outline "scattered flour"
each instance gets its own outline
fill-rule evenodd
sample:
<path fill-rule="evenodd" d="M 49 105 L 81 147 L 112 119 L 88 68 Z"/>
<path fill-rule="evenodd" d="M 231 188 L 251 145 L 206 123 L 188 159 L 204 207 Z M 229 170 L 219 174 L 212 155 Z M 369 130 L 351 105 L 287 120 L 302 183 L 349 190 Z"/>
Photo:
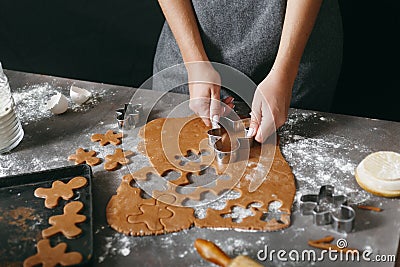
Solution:
<path fill-rule="evenodd" d="M 92 97 L 82 105 L 78 105 L 72 102 L 69 95 L 69 87 L 65 88 L 59 86 L 55 86 L 49 83 L 42 83 L 40 84 L 28 85 L 21 88 L 16 88 L 12 93 L 16 106 L 18 116 L 24 125 L 44 119 L 53 116 L 51 112 L 48 110 L 46 105 L 51 96 L 59 92 L 63 94 L 67 97 L 69 104 L 69 112 L 85 112 L 99 104 L 102 98 L 106 95 L 107 91 L 106 89 L 96 92 L 92 92 Z"/>
<path fill-rule="evenodd" d="M 116 255 L 127 256 L 131 253 L 131 249 L 137 245 L 138 238 L 127 236 L 123 234 L 117 233 L 116 232 L 113 236 L 105 237 L 105 244 L 103 245 L 103 249 L 102 253 L 98 258 L 98 262 L 101 263 L 104 261 L 107 256 L 114 256 Z"/>
<path fill-rule="evenodd" d="M 208 208 L 216 210 L 220 210 L 224 209 L 228 200 L 235 199 L 239 198 L 241 195 L 238 191 L 234 190 L 231 190 L 223 195 L 221 198 L 206 205 L 197 206 L 193 206 L 195 213 L 194 213 L 196 218 L 203 219 L 206 217 L 206 212 Z"/>
<path fill-rule="evenodd" d="M 46 82 L 44 83 L 28 85 L 17 88 L 13 88 L 12 93 L 16 107 L 17 114 L 23 126 L 28 127 L 29 124 L 38 122 L 55 116 L 47 108 L 46 104 L 50 97 L 58 92 L 62 93 L 69 99 L 69 108 L 67 112 L 72 112 L 83 113 L 99 104 L 101 100 L 107 94 L 111 93 L 105 89 L 96 92 L 92 92 L 92 96 L 84 105 L 79 106 L 71 101 L 69 95 L 69 86 L 58 86 L 53 84 L 53 82 Z M 22 160 L 18 155 L 11 153 L 0 154 L 0 177 L 10 175 L 27 172 L 26 166 L 29 166 L 29 172 L 33 172 L 45 170 L 50 168 L 62 167 L 66 165 L 66 155 L 57 155 L 47 151 L 42 151 L 43 153 L 37 154 L 33 157 Z M 116 124 L 108 125 L 99 124 L 105 129 L 111 129 L 116 127 Z M 99 147 L 89 141 L 91 148 L 97 151 Z M 111 153 L 111 149 L 102 149 L 101 154 Z M 29 139 L 31 132 L 26 131 L 24 139 Z M 52 130 L 48 127 L 38 128 L 38 130 Z M 87 140 L 91 140 L 89 135 Z"/>
<path fill-rule="evenodd" d="M 250 217 L 255 215 L 252 211 L 251 209 L 245 209 L 241 207 L 237 206 L 233 206 L 231 209 L 231 213 L 224 215 L 223 214 L 223 218 L 232 218 L 232 221 L 235 222 L 240 223 L 242 222 L 244 218 Z"/>
<path fill-rule="evenodd" d="M 354 173 L 357 163 L 352 159 L 351 154 L 354 150 L 364 153 L 371 153 L 370 149 L 364 145 L 345 137 L 330 134 L 314 137 L 307 137 L 304 123 L 314 122 L 318 123 L 334 122 L 332 118 L 321 117 L 316 113 L 306 113 L 292 114 L 289 118 L 285 126 L 280 130 L 281 140 L 281 151 L 291 167 L 296 180 L 298 184 L 298 194 L 318 193 L 319 187 L 326 184 L 334 185 L 336 194 L 348 194 L 354 198 L 358 198 L 356 202 L 364 200 L 369 197 L 363 190 L 357 195 L 353 194 L 359 190 L 354 180 Z"/>
<path fill-rule="evenodd" d="M 234 237 L 230 237 L 222 241 L 216 240 L 212 242 L 214 242 L 224 250 L 224 252 L 230 255 L 249 255 L 249 250 L 250 248 L 251 250 L 254 245 L 254 243 L 250 241 L 248 241 Z"/>
<path fill-rule="evenodd" d="M 45 170 L 49 168 L 49 166 L 53 166 L 60 167 L 65 163 L 65 158 L 61 158 L 53 155 L 42 155 L 39 157 L 32 157 L 29 162 L 25 160 L 22 162 L 17 155 L 12 153 L 7 153 L 9 154 L 4 154 L 0 155 L 0 177 L 27 172 L 26 165 L 29 165 L 29 172 L 33 172 Z"/>
<path fill-rule="evenodd" d="M 102 98 L 106 95 L 107 91 L 108 90 L 103 89 L 102 91 L 98 92 L 91 92 L 92 94 L 91 98 L 89 98 L 86 102 L 81 105 L 79 105 L 71 101 L 69 97 L 69 100 L 70 104 L 69 104 L 71 112 L 85 112 L 92 108 L 96 106 L 101 102 Z M 113 95 L 115 95 L 115 93 L 110 94 Z"/>
<path fill-rule="evenodd" d="M 17 90 L 18 91 L 13 91 L 13 96 L 16 106 L 17 113 L 22 123 L 25 124 L 46 118 L 50 117 L 53 114 L 47 109 L 46 104 L 48 100 L 51 96 L 55 94 L 57 90 L 47 83 L 33 85 L 26 86 Z"/>

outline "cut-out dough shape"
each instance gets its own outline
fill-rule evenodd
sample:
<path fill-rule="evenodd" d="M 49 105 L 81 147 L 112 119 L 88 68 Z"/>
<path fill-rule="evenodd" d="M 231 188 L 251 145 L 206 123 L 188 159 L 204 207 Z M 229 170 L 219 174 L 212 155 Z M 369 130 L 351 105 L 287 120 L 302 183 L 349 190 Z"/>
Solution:
<path fill-rule="evenodd" d="M 122 143 L 121 139 L 123 136 L 123 134 L 119 132 L 120 133 L 115 133 L 111 130 L 109 130 L 104 134 L 93 134 L 91 137 L 91 141 L 95 142 L 99 142 L 101 146 L 105 146 L 111 143 L 112 144 L 116 146 L 121 144 Z"/>
<path fill-rule="evenodd" d="M 141 222 L 145 223 L 148 229 L 152 231 L 159 231 L 163 229 L 163 226 L 160 221 L 162 219 L 168 218 L 174 215 L 173 214 L 173 213 L 167 209 L 166 210 L 166 206 L 162 205 L 148 205 L 144 204 L 139 207 L 140 211 L 141 209 L 142 214 L 136 215 L 132 215 L 128 217 L 128 222 L 131 223 L 136 223 Z"/>
<path fill-rule="evenodd" d="M 100 162 L 101 164 L 101 159 L 96 157 L 96 152 L 92 150 L 90 151 L 86 151 L 82 148 L 78 148 L 76 151 L 76 154 L 71 154 L 73 155 L 68 156 L 68 160 L 72 160 L 75 161 L 76 166 L 77 165 L 85 163 L 91 166 L 94 166 L 99 164 Z"/>
<path fill-rule="evenodd" d="M 64 213 L 61 215 L 56 215 L 49 218 L 49 224 L 52 226 L 42 231 L 42 235 L 44 238 L 48 238 L 58 233 L 62 233 L 66 237 L 70 239 L 75 237 L 82 233 L 82 229 L 76 226 L 77 223 L 81 223 L 86 220 L 86 216 L 78 213 L 84 207 L 83 203 L 78 201 L 67 203 L 64 208 Z"/>
<path fill-rule="evenodd" d="M 169 204 L 176 205 L 182 205 L 186 199 L 190 199 L 200 201 L 202 194 L 208 192 L 212 192 L 215 196 L 219 195 L 224 192 L 228 189 L 232 188 L 233 184 L 232 179 L 219 179 L 215 181 L 216 185 L 213 187 L 204 187 L 200 186 L 193 189 L 190 193 L 182 194 L 178 193 L 179 189 L 185 188 L 182 186 L 177 186 L 174 182 L 178 181 L 182 181 L 188 177 L 183 178 L 182 175 L 188 175 L 184 173 L 177 179 L 168 183 L 168 189 L 164 191 L 153 190 L 152 196 L 157 199 L 161 196 L 168 197 L 174 201 L 170 201 L 166 200 L 165 202 Z M 138 180 L 146 180 L 148 174 L 157 174 L 156 168 L 151 167 L 145 167 L 134 173 L 134 178 Z"/>
<path fill-rule="evenodd" d="M 183 166 L 179 165 L 180 155 L 186 155 L 189 150 L 198 155 L 203 148 L 201 145 L 205 138 L 207 142 L 207 128 L 200 118 L 188 118 L 179 118 L 157 119 L 148 123 L 141 129 L 140 134 L 144 140 L 138 145 L 138 150 L 146 155 L 150 161 L 153 167 L 146 167 L 124 178 L 116 194 L 112 197 L 107 206 L 107 220 L 111 227 L 122 233 L 133 235 L 146 235 L 177 231 L 195 226 L 205 228 L 224 228 L 265 231 L 274 231 L 286 228 L 290 225 L 291 208 L 296 190 L 293 175 L 290 168 L 281 153 L 278 145 L 273 144 L 255 145 L 250 151 L 248 162 L 244 160 L 221 166 L 212 161 L 210 166 L 216 169 L 217 174 L 227 175 L 232 179 L 219 179 L 212 187 L 202 186 L 198 187 L 189 194 L 179 194 L 176 189 L 178 185 L 183 187 L 189 183 L 187 176 L 191 173 L 199 174 L 204 160 L 209 160 L 209 156 L 202 157 L 200 161 L 187 163 Z M 216 195 L 227 188 L 232 189 L 240 193 L 240 197 L 227 200 L 224 208 L 220 210 L 208 208 L 204 219 L 194 218 L 194 208 L 180 206 L 186 197 L 196 201 L 204 192 L 210 192 Z M 162 191 L 155 191 L 151 194 L 158 199 L 141 199 L 141 189 L 131 187 L 131 180 L 136 179 L 146 182 L 147 173 L 156 173 L 161 177 L 167 170 L 176 170 L 182 176 L 168 184 L 169 189 Z M 156 219 L 165 227 L 161 230 L 150 230 L 145 223 L 129 223 L 138 222 L 131 217 L 128 221 L 128 216 L 144 214 L 140 209 L 143 201 L 150 202 L 153 200 L 156 205 L 166 205 L 166 209 L 174 212 L 172 217 Z M 249 216 L 237 221 L 226 215 L 231 213 L 234 206 L 250 209 L 254 216 Z M 277 211 L 281 217 L 267 220 L 265 215 L 269 212 L 268 205 L 276 200 L 282 204 Z M 250 191 L 253 179 L 263 180 L 262 184 L 254 191 Z M 179 151 L 172 145 L 176 141 L 178 135 Z M 261 203 L 256 206 L 251 206 L 253 202 Z M 171 204 L 161 203 L 162 199 Z M 192 170 L 186 169 L 189 164 Z M 163 126 L 168 123 L 168 127 Z M 179 133 L 176 129 L 180 129 Z"/>
<path fill-rule="evenodd" d="M 197 123 L 197 120 L 191 121 L 187 124 L 189 118 L 184 118 L 174 119 L 173 123 L 169 125 L 169 119 L 162 118 L 151 121 L 141 128 L 139 134 L 143 139 L 138 146 L 138 150 L 143 154 L 147 156 L 158 175 L 161 175 L 167 171 L 176 169 L 181 163 L 181 156 L 187 155 L 189 150 L 190 152 L 199 155 L 202 149 L 198 144 L 203 140 L 205 140 L 203 149 L 209 151 L 207 132 L 210 128 L 203 123 Z M 179 170 L 182 174 L 180 179 L 171 182 L 177 185 L 185 185 L 190 183 L 187 177 L 190 167 L 190 163 L 188 163 Z M 186 136 L 186 138 L 180 138 L 178 139 L 180 151 L 175 149 L 176 147 L 169 148 L 168 145 L 174 144 L 177 138 L 177 130 L 182 129 L 178 136 Z M 212 156 L 211 155 L 207 157 L 202 157 L 200 164 Z M 162 131 L 166 133 L 164 137 Z M 167 150 L 170 154 L 165 153 Z"/>
<path fill-rule="evenodd" d="M 126 165 L 129 163 L 129 159 L 127 159 L 127 157 L 133 155 L 133 152 L 129 150 L 128 150 L 124 152 L 123 151 L 121 148 L 117 148 L 115 151 L 115 153 L 111 155 L 107 155 L 106 158 L 105 156 L 106 162 L 104 166 L 104 169 L 108 171 L 112 171 L 117 169 L 119 165 Z"/>
<path fill-rule="evenodd" d="M 82 262 L 83 258 L 80 252 L 70 252 L 66 253 L 67 245 L 66 243 L 60 243 L 53 247 L 51 247 L 49 239 L 43 239 L 38 242 L 37 247 L 37 254 L 34 255 L 24 260 L 23 266 L 26 267 L 36 266 L 40 264 L 44 267 L 51 267 L 56 266 L 59 264 L 63 266 L 68 266 L 78 264 Z"/>
<path fill-rule="evenodd" d="M 82 187 L 87 184 L 87 178 L 80 176 L 72 178 L 67 184 L 61 181 L 54 181 L 51 188 L 37 188 L 34 192 L 34 196 L 41 198 L 45 198 L 45 208 L 53 208 L 57 205 L 60 198 L 63 198 L 64 200 L 68 200 L 72 198 L 74 194 L 73 189 L 77 189 Z"/>

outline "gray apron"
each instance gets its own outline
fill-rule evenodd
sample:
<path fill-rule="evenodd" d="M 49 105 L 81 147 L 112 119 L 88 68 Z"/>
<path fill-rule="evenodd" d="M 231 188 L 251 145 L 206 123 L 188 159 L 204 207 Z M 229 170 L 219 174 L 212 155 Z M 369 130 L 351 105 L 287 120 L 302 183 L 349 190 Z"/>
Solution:
<path fill-rule="evenodd" d="M 202 39 L 205 49 L 210 61 L 222 63 L 231 66 L 248 76 L 255 84 L 259 84 L 268 74 L 274 62 L 278 50 L 283 24 L 287 0 L 192 0 Z M 303 54 L 298 73 L 293 89 L 291 107 L 315 110 L 329 111 L 333 98 L 341 67 L 343 43 L 342 24 L 338 0 L 324 0 L 313 30 Z M 165 23 L 160 36 L 154 60 L 153 74 L 183 62 L 179 48 L 167 23 Z M 162 91 L 172 91 L 182 93 L 188 93 L 187 85 L 184 85 L 187 78 L 185 69 L 181 66 L 170 71 L 163 71 L 152 83 L 152 89 Z M 254 94 L 255 86 L 241 90 L 251 91 L 250 95 Z M 224 97 L 232 92 L 224 91 L 220 94 Z M 251 103 L 251 99 L 244 99 L 247 103 Z"/>

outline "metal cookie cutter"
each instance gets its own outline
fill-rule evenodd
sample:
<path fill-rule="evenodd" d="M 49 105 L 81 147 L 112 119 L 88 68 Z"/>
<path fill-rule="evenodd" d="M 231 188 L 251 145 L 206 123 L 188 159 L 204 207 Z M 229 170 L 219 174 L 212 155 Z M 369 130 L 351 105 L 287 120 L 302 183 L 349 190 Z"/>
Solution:
<path fill-rule="evenodd" d="M 244 131 L 242 130 L 248 131 L 248 127 L 250 126 L 251 119 L 249 118 L 247 118 L 236 120 L 231 119 L 227 117 L 220 117 L 219 122 L 219 124 L 223 126 L 225 128 L 230 131 L 237 132 Z"/>
<path fill-rule="evenodd" d="M 219 128 L 213 128 L 207 132 L 208 136 L 208 142 L 211 147 L 213 147 L 216 157 L 218 163 L 226 164 L 230 162 L 234 162 L 240 158 L 240 156 L 245 154 L 248 155 L 249 149 L 253 146 L 254 142 L 254 137 L 247 137 L 249 122 L 250 124 L 250 119 L 246 119 L 240 120 L 235 121 L 225 117 L 221 117 L 219 123 Z M 229 150 L 225 151 L 223 147 L 223 139 L 225 135 L 228 135 L 231 141 L 230 143 L 231 145 Z"/>
<path fill-rule="evenodd" d="M 313 215 L 313 220 L 314 224 L 319 225 L 323 225 L 332 224 L 333 229 L 338 232 L 351 232 L 354 227 L 355 213 L 354 209 L 347 205 L 347 197 L 343 195 L 334 195 L 334 187 L 330 185 L 325 185 L 321 187 L 318 195 L 309 194 L 301 196 L 300 201 L 300 208 L 302 215 Z"/>
<path fill-rule="evenodd" d="M 127 129 L 132 129 L 136 127 L 141 121 L 143 114 L 143 109 L 142 104 L 136 104 L 126 103 L 123 108 L 117 109 L 116 112 L 116 117 L 119 131 L 120 130 L 121 132 L 124 128 Z"/>

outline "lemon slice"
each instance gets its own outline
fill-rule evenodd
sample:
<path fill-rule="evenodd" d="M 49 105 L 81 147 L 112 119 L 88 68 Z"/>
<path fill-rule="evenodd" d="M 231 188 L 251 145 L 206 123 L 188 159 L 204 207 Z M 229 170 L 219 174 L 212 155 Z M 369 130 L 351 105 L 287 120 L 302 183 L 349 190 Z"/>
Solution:
<path fill-rule="evenodd" d="M 388 197 L 395 197 L 400 196 L 400 154 L 395 152 L 387 151 L 380 151 L 371 154 L 361 161 L 357 167 L 355 173 L 356 179 L 358 183 L 363 189 L 376 195 Z"/>

